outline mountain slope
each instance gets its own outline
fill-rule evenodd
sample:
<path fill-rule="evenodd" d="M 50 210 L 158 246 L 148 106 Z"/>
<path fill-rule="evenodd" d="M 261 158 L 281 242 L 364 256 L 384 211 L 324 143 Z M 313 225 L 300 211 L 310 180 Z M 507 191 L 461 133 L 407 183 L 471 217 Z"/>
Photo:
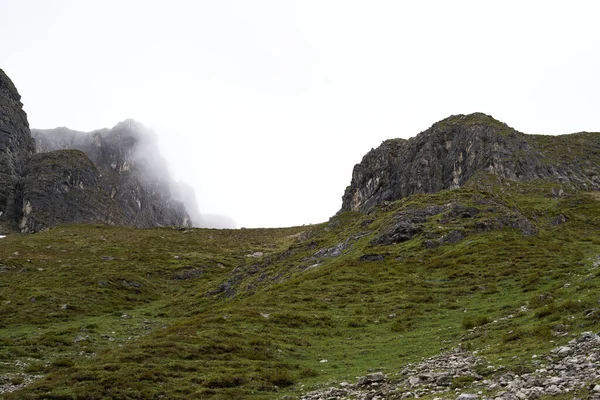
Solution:
<path fill-rule="evenodd" d="M 600 133 L 587 133 L 559 136 L 526 135 L 484 114 L 476 114 L 452 116 L 436 123 L 429 129 L 410 139 L 394 139 L 383 142 L 381 146 L 368 152 L 360 163 L 354 167 L 351 184 L 347 188 L 343 197 L 342 211 L 369 211 L 373 206 L 386 201 L 394 201 L 415 193 L 434 193 L 441 190 L 460 187 L 478 172 L 487 172 L 513 180 L 525 180 L 546 179 L 556 182 L 566 183 L 577 188 L 598 190 L 600 186 L 599 168 L 600 164 Z"/>
<path fill-rule="evenodd" d="M 600 328 L 600 234 L 600 194 L 592 189 L 597 175 L 598 135 L 585 133 L 559 137 L 527 136 L 509 131 L 505 137 L 518 142 L 527 152 L 496 150 L 479 165 L 479 152 L 463 168 L 491 163 L 493 169 L 477 169 L 458 186 L 369 205 L 368 212 L 344 211 L 320 225 L 277 229 L 208 230 L 138 229 L 112 226 L 66 225 L 34 235 L 11 235 L 0 240 L 0 388 L 6 399 L 122 399 L 165 398 L 264 399 L 427 398 L 455 399 L 462 393 L 488 399 L 597 397 L 600 337 L 594 334 Z M 477 131 L 492 132 L 490 138 L 497 142 L 498 124 L 488 119 L 489 125 L 475 124 Z M 459 141 L 448 145 L 449 150 L 469 147 Z M 425 177 L 443 178 L 446 174 L 433 172 Z M 428 150 L 432 160 L 446 159 Z M 418 173 L 424 166 L 408 166 Z"/>
<path fill-rule="evenodd" d="M 557 183 L 500 181 L 488 174 L 458 189 L 414 196 L 373 209 L 369 215 L 345 212 L 318 226 L 281 229 L 216 231 L 199 229 L 179 231 L 161 229 L 137 230 L 114 227 L 63 227 L 30 237 L 10 236 L 2 240 L 0 286 L 4 369 L 0 375 L 32 384 L 5 398 L 258 398 L 281 398 L 355 379 L 374 370 L 384 372 L 390 382 L 411 378 L 402 369 L 412 362 L 459 348 L 476 351 L 484 366 L 471 369 L 477 373 L 459 379 L 455 375 L 431 397 L 456 398 L 456 390 L 483 390 L 491 395 L 500 391 L 483 385 L 509 373 L 532 374 L 551 350 L 583 331 L 599 329 L 597 299 L 600 246 L 600 200 L 596 192 L 583 192 Z M 386 398 L 399 398 L 414 389 L 402 386 Z M 592 381 L 586 381 L 573 395 L 585 396 Z"/>

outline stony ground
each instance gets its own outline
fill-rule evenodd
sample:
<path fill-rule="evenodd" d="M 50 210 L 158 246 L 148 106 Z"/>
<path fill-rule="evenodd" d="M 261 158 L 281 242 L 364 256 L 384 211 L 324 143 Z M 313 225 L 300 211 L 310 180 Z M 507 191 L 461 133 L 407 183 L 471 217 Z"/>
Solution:
<path fill-rule="evenodd" d="M 556 347 L 549 355 L 536 357 L 532 363 L 538 368 L 533 372 L 520 375 L 489 364 L 485 360 L 468 351 L 459 349 L 406 366 L 400 373 L 400 379 L 389 379 L 380 371 L 360 378 L 353 384 L 342 382 L 338 386 L 305 394 L 300 400 L 324 400 L 347 399 L 373 400 L 380 399 L 406 399 L 417 398 L 427 395 L 442 399 L 521 400 L 580 392 L 588 393 L 585 398 L 600 399 L 600 336 L 586 331 L 565 346 Z"/>

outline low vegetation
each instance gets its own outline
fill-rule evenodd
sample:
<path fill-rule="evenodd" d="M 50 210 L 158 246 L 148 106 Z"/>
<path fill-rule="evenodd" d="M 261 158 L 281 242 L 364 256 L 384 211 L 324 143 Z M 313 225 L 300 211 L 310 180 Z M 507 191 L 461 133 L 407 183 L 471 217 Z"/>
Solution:
<path fill-rule="evenodd" d="M 369 214 L 343 213 L 320 225 L 279 229 L 205 230 L 140 229 L 99 226 L 63 226 L 31 236 L 8 235 L 0 244 L 0 377 L 10 376 L 17 391 L 4 395 L 8 399 L 264 398 L 293 397 L 334 382 L 349 381 L 376 369 L 393 377 L 408 363 L 458 347 L 475 350 L 492 364 L 519 371 L 531 367 L 532 355 L 546 352 L 585 330 L 598 330 L 600 315 L 597 292 L 600 288 L 600 203 L 597 195 L 544 183 L 509 183 L 482 176 L 462 189 L 412 196 L 377 208 Z M 406 227 L 398 223 L 411 224 L 410 236 L 393 235 Z M 457 387 L 468 386 L 473 378 L 463 378 L 452 383 Z M 25 386 L 20 384 L 33 376 L 34 382 Z"/>

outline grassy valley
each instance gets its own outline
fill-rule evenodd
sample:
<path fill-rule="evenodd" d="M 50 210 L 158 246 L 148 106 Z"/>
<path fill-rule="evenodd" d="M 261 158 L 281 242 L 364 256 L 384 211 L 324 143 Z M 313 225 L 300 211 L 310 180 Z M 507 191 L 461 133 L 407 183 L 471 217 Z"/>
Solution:
<path fill-rule="evenodd" d="M 482 376 L 511 370 L 519 373 L 535 369 L 533 354 L 541 355 L 583 331 L 598 331 L 600 316 L 598 291 L 600 283 L 600 197 L 597 192 L 582 192 L 546 182 L 519 183 L 481 174 L 460 189 L 410 197 L 378 206 L 368 214 L 345 212 L 320 225 L 277 229 L 206 230 L 143 229 L 83 225 L 63 226 L 33 235 L 10 235 L 0 242 L 0 384 L 15 390 L 4 395 L 8 399 L 256 398 L 261 399 L 296 398 L 310 390 L 349 381 L 373 371 L 382 371 L 393 380 L 406 364 L 459 347 L 475 352 L 492 366 Z"/>

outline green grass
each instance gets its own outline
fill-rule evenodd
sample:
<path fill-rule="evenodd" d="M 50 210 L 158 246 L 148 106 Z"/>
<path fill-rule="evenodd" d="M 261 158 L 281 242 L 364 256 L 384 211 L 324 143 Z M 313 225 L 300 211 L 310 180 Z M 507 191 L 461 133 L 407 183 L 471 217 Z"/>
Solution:
<path fill-rule="evenodd" d="M 508 185 L 481 177 L 463 189 L 410 197 L 374 210 L 371 214 L 343 213 L 318 226 L 279 229 L 207 230 L 140 229 L 98 226 L 66 226 L 30 236 L 12 235 L 2 240 L 0 250 L 0 374 L 17 372 L 44 376 L 37 382 L 5 398 L 125 399 L 134 398 L 282 398 L 345 380 L 350 382 L 376 368 L 394 377 L 405 364 L 460 346 L 472 349 L 493 364 L 516 370 L 530 367 L 531 355 L 546 352 L 579 331 L 598 329 L 600 311 L 596 313 L 600 271 L 596 263 L 600 250 L 600 203 L 596 194 L 564 189 L 567 195 L 559 200 L 549 195 L 553 186 L 542 182 Z M 433 205 L 439 206 L 439 212 L 421 223 L 421 232 L 411 240 L 387 246 L 373 246 L 373 239 L 403 215 Z M 438 241 L 451 231 L 461 231 L 462 239 L 452 244 Z M 519 224 L 527 220 L 538 233 L 524 236 Z M 360 259 L 364 254 L 383 255 L 368 262 Z M 552 223 L 559 213 L 567 220 L 558 226 Z M 265 254 L 260 258 L 247 257 L 258 250 Z M 335 257 L 324 249 L 341 249 Z M 454 386 L 468 386 L 470 382 L 460 380 Z M 432 248 L 425 245 L 428 240 L 439 243 Z"/>

